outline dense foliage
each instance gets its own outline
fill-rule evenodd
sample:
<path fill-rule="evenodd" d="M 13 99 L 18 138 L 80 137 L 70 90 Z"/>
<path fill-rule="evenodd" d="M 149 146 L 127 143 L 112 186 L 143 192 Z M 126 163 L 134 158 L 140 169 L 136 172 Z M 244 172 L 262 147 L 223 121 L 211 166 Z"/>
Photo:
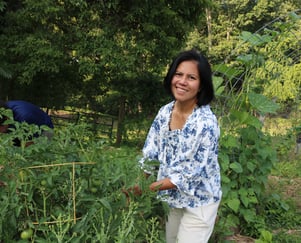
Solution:
<path fill-rule="evenodd" d="M 290 62 L 290 67 L 298 70 L 300 55 L 297 45 L 298 39 L 294 34 L 300 23 L 300 17 L 293 12 L 288 23 L 276 21 L 256 33 L 242 32 L 240 36 L 240 44 L 244 52 L 238 49 L 239 54 L 235 53 L 237 57 L 228 63 L 215 66 L 215 76 L 218 99 L 215 105 L 216 112 L 220 114 L 220 121 L 223 133 L 220 143 L 220 161 L 222 166 L 223 184 L 223 205 L 220 211 L 220 221 L 221 231 L 226 234 L 225 229 L 232 226 L 241 233 L 257 237 L 268 228 L 270 213 L 267 209 L 268 205 L 278 205 L 279 213 L 287 211 L 289 206 L 283 202 L 279 204 L 279 197 L 274 195 L 267 195 L 266 191 L 269 175 L 278 162 L 277 151 L 273 145 L 273 137 L 263 131 L 265 117 L 275 114 L 283 109 L 284 103 L 281 97 L 285 97 L 289 100 L 288 92 L 294 95 L 293 110 L 298 110 L 300 105 L 300 83 L 293 77 L 288 79 L 279 74 L 287 75 L 284 70 L 288 68 L 286 61 Z M 292 38 L 290 43 L 293 47 L 291 51 L 283 49 L 283 40 L 288 40 Z M 267 93 L 265 87 L 273 87 L 273 95 Z M 297 119 L 292 126 L 299 126 L 301 120 Z M 277 69 L 270 63 L 278 63 Z M 232 96 L 224 96 L 225 91 Z M 281 90 L 276 87 L 281 85 Z M 217 91 L 222 88 L 223 92 Z M 286 102 L 285 108 L 289 107 Z M 294 90 L 299 90 L 295 94 Z M 299 218 L 294 223 L 299 222 Z M 293 60 L 297 55 L 297 59 Z M 296 138 L 296 134 L 292 137 Z"/>
<path fill-rule="evenodd" d="M 50 1 L 21 0 L 17 1 L 6 1 L 0 18 L 1 24 L 0 32 L 1 46 L 1 68 L 9 74 L 0 78 L 6 82 L 1 84 L 1 97 L 11 99 L 19 98 L 29 100 L 42 106 L 59 108 L 69 105 L 77 106 L 83 109 L 87 106 L 92 109 L 116 115 L 118 113 L 119 99 L 123 97 L 132 112 L 139 106 L 149 110 L 153 108 L 154 103 L 150 98 L 160 100 L 161 94 L 159 86 L 161 79 L 162 70 L 175 52 L 182 47 L 186 35 L 199 20 L 203 9 L 208 5 L 206 1 L 115 1 L 86 1 L 82 0 Z"/>
<path fill-rule="evenodd" d="M 122 150 L 111 147 L 103 140 L 98 138 L 92 139 L 93 135 L 85 124 L 74 126 L 69 126 L 64 129 L 57 130 L 53 140 L 49 141 L 44 137 L 35 139 L 35 144 L 25 148 L 25 144 L 27 137 L 22 135 L 34 133 L 38 131 L 37 127 L 22 124 L 14 132 L 1 136 L 0 154 L 1 166 L 1 180 L 0 203 L 1 212 L 0 231 L 0 242 L 21 242 L 26 238 L 33 242 L 122 242 L 126 239 L 130 242 L 143 242 L 146 238 L 147 242 L 160 242 L 160 228 L 164 219 L 164 210 L 151 192 L 146 189 L 143 195 L 138 197 L 128 191 L 128 199 L 123 191 L 140 181 L 141 188 L 147 188 L 145 180 L 136 164 L 136 156 L 140 153 L 135 149 Z M 12 147 L 12 140 L 17 136 L 24 142 L 21 147 Z"/>

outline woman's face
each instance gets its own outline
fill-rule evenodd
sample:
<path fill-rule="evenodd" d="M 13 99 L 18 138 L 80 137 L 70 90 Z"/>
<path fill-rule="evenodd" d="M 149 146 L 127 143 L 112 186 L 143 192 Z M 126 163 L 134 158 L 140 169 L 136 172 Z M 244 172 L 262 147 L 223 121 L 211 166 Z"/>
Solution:
<path fill-rule="evenodd" d="M 197 98 L 197 93 L 199 92 L 201 85 L 200 76 L 198 71 L 197 62 L 192 60 L 190 61 L 184 61 L 178 65 L 178 66 L 174 75 L 172 79 L 171 86 L 172 93 L 176 100 L 180 102 L 187 102 L 191 101 L 196 102 Z"/>

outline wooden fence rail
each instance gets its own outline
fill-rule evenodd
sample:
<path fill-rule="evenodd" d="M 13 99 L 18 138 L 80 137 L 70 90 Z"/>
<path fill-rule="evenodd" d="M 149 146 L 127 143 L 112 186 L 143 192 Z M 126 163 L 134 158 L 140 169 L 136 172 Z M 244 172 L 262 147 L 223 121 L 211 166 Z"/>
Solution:
<path fill-rule="evenodd" d="M 117 121 L 117 117 L 114 116 L 101 113 L 91 113 L 75 111 L 67 110 L 57 110 L 47 109 L 46 111 L 50 116 L 55 127 L 64 126 L 65 126 L 71 123 L 75 124 L 79 124 L 80 122 L 84 122 L 88 124 L 92 124 L 92 130 L 102 135 L 108 136 L 111 139 L 113 136 L 113 131 L 115 124 Z"/>

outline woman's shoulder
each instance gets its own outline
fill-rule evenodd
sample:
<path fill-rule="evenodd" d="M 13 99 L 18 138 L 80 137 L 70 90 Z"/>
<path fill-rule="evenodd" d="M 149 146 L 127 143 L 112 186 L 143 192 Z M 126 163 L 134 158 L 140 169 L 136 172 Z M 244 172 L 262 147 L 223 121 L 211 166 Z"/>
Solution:
<path fill-rule="evenodd" d="M 198 107 L 196 110 L 196 116 L 202 119 L 208 119 L 216 121 L 217 120 L 216 116 L 212 110 L 211 111 L 210 105 L 205 105 Z"/>
<path fill-rule="evenodd" d="M 175 101 L 172 101 L 164 105 L 160 108 L 158 113 L 160 114 L 164 114 L 169 113 L 172 111 L 174 104 Z"/>

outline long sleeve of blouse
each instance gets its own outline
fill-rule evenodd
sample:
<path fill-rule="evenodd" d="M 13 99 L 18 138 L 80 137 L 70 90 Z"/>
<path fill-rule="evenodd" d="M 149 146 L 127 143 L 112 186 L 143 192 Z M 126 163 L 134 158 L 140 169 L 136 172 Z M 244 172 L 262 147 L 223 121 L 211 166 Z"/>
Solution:
<path fill-rule="evenodd" d="M 171 102 L 160 109 L 152 124 L 145 142 L 143 150 L 143 158 L 140 162 L 147 172 L 151 173 L 151 168 L 146 168 L 144 161 L 149 160 L 158 160 L 160 163 L 157 179 L 169 178 L 172 183 L 176 185 L 175 189 L 159 191 L 158 196 L 172 207 L 182 208 L 183 207 L 194 207 L 219 201 L 221 197 L 220 170 L 218 162 L 218 141 L 220 132 L 216 117 L 212 112 L 209 106 L 196 107 L 188 118 L 183 128 L 178 130 L 170 130 L 169 125 L 172 109 L 175 102 Z"/>

